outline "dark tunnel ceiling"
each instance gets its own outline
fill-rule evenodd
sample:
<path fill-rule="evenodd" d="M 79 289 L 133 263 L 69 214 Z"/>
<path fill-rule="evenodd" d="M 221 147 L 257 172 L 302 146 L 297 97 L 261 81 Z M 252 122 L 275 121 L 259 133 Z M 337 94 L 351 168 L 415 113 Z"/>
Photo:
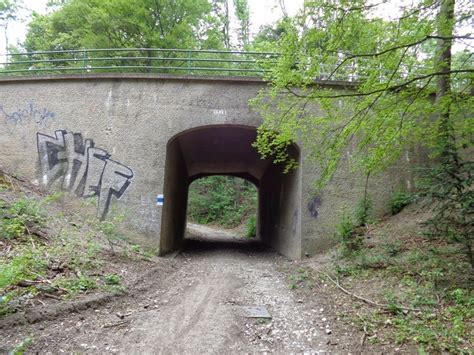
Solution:
<path fill-rule="evenodd" d="M 248 176 L 258 181 L 262 176 L 270 161 L 268 159 L 262 160 L 256 150 L 252 145 L 256 138 L 256 128 L 236 126 L 210 126 L 189 131 L 179 136 L 177 139 L 186 164 L 189 176 L 192 180 L 202 176 L 214 174 L 229 174 L 244 177 Z"/>

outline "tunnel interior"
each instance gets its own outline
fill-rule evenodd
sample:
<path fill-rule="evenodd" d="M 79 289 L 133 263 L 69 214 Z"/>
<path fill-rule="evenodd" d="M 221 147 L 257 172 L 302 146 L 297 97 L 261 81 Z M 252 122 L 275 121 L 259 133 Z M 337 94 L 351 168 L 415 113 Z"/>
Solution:
<path fill-rule="evenodd" d="M 226 175 L 239 177 L 250 181 L 256 185 L 258 190 L 257 239 L 266 245 L 291 258 L 297 259 L 301 257 L 300 199 L 301 189 L 301 177 L 300 168 L 285 174 L 281 165 L 274 164 L 271 159 L 261 159 L 257 151 L 252 146 L 257 134 L 255 127 L 236 125 L 216 125 L 196 128 L 185 131 L 170 139 L 167 145 L 165 169 L 164 196 L 160 241 L 160 255 L 183 248 L 186 227 L 187 207 L 189 187 L 194 180 L 211 175 Z M 293 158 L 299 160 L 299 149 L 295 146 L 290 146 L 289 151 Z"/>

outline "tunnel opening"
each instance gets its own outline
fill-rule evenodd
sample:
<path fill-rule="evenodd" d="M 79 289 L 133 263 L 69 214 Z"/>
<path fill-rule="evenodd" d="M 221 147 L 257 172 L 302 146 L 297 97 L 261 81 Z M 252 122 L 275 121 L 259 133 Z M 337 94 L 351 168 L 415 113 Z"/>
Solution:
<path fill-rule="evenodd" d="M 245 244 L 254 243 L 259 240 L 257 234 L 258 206 L 258 189 L 253 183 L 240 177 L 225 175 L 211 175 L 195 179 L 190 185 L 188 194 L 187 217 L 187 223 L 185 237 L 185 246 L 194 246 L 199 243 L 228 245 L 232 243 Z"/>
<path fill-rule="evenodd" d="M 257 136 L 256 127 L 237 125 L 214 125 L 195 128 L 182 132 L 169 140 L 166 153 L 164 191 L 164 200 L 161 225 L 160 255 L 183 248 L 185 241 L 188 210 L 189 187 L 194 181 L 204 177 L 224 175 L 241 178 L 254 184 L 258 189 L 256 231 L 256 240 L 290 258 L 297 259 L 301 258 L 301 220 L 300 216 L 301 206 L 301 173 L 300 168 L 285 174 L 282 165 L 274 164 L 271 159 L 262 159 L 252 145 Z M 294 159 L 300 160 L 298 147 L 294 145 L 289 148 L 289 152 Z"/>

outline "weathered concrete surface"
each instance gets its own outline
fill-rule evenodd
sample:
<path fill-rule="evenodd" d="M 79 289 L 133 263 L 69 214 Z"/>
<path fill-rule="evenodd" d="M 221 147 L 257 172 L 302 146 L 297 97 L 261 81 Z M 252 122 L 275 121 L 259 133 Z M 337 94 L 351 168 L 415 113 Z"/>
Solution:
<path fill-rule="evenodd" d="M 295 154 L 301 162 L 299 169 L 288 175 L 282 174 L 281 168 L 260 160 L 249 144 L 255 135 L 255 129 L 261 122 L 260 117 L 249 109 L 248 102 L 266 84 L 257 79 L 246 78 L 185 77 L 110 74 L 106 75 L 23 78 L 4 78 L 0 80 L 0 163 L 39 184 L 67 190 L 80 197 L 98 199 L 98 215 L 103 216 L 118 212 L 125 214 L 127 222 L 158 245 L 162 253 L 179 247 L 184 236 L 188 186 L 194 179 L 211 174 L 228 174 L 247 178 L 259 187 L 259 232 L 261 240 L 291 258 L 299 258 L 306 253 L 315 253 L 323 250 L 333 243 L 334 226 L 339 222 L 343 208 L 352 209 L 364 192 L 365 179 L 341 168 L 333 182 L 319 195 L 314 195 L 311 185 L 318 173 L 317 168 L 306 161 L 305 152 L 295 147 Z M 370 191 L 375 200 L 375 212 L 379 214 L 386 212 L 390 194 L 399 187 L 413 184 L 406 160 L 397 170 L 370 181 Z M 157 196 L 164 194 L 164 206 L 157 205 Z M 407 160 L 415 156 L 407 153 Z"/>

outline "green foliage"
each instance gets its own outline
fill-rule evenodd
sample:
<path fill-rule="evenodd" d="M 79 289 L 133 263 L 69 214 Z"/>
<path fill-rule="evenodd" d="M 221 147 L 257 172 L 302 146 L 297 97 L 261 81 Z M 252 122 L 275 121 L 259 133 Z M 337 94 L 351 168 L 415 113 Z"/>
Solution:
<path fill-rule="evenodd" d="M 302 288 L 306 287 L 310 289 L 314 287 L 314 283 L 308 270 L 303 268 L 298 268 L 295 274 L 289 276 L 290 284 L 289 288 L 293 290 L 293 289 Z"/>
<path fill-rule="evenodd" d="M 120 232 L 119 227 L 124 220 L 125 216 L 120 214 L 114 213 L 105 220 L 96 220 L 96 227 L 99 231 L 103 233 L 112 251 L 114 251 L 114 246 L 120 241 L 124 239 L 124 235 Z"/>
<path fill-rule="evenodd" d="M 372 199 L 371 197 L 367 195 L 356 205 L 355 212 L 355 220 L 357 225 L 359 226 L 363 226 L 369 224 L 371 221 L 371 217 L 373 209 L 373 204 Z"/>
<path fill-rule="evenodd" d="M 113 246 L 127 248 L 128 244 L 121 242 L 122 236 L 118 229 L 123 216 L 115 214 L 106 222 L 95 219 L 85 220 L 78 224 L 70 215 L 66 218 L 61 214 L 46 214 L 51 205 L 63 195 L 59 193 L 47 196 L 42 199 L 20 198 L 8 204 L 1 199 L 0 208 L 1 226 L 13 225 L 12 220 L 21 227 L 16 234 L 0 241 L 2 256 L 0 260 L 0 316 L 17 311 L 36 295 L 48 293 L 58 297 L 71 297 L 78 293 L 100 288 L 108 292 L 120 292 L 125 289 L 120 276 L 113 273 L 106 273 L 103 278 L 93 276 L 100 272 L 105 263 L 103 257 L 105 250 L 98 229 Z M 26 235 L 29 228 L 34 228 L 39 226 L 43 227 L 48 239 L 38 240 L 34 234 Z M 144 259 L 149 258 L 153 254 L 144 251 L 138 246 L 129 246 Z M 9 191 L 8 195 L 14 196 L 15 191 Z M 2 232 L 2 238 L 7 236 Z M 112 256 L 117 259 L 118 254 Z"/>
<path fill-rule="evenodd" d="M 25 198 L 20 198 L 13 202 L 13 203 L 8 209 L 0 209 L 0 238 L 8 238 L 6 239 L 19 238 L 28 232 L 28 228 L 30 228 L 34 225 L 40 225 L 44 224 L 46 218 L 42 210 L 42 205 L 36 200 Z"/>
<path fill-rule="evenodd" d="M 108 285 L 119 285 L 121 282 L 121 278 L 119 275 L 115 274 L 107 274 L 105 277 L 105 283 Z"/>
<path fill-rule="evenodd" d="M 234 4 L 236 16 L 239 23 L 238 33 L 238 37 L 240 48 L 243 48 L 249 44 L 250 36 L 250 9 L 247 0 L 234 0 Z"/>
<path fill-rule="evenodd" d="M 346 211 L 343 211 L 343 213 L 340 222 L 337 226 L 337 234 L 339 238 L 343 241 L 349 239 L 354 230 L 355 226 L 352 220 L 349 216 Z"/>
<path fill-rule="evenodd" d="M 5 50 L 5 53 L 8 52 L 9 47 L 8 44 L 8 39 L 7 32 L 10 22 L 14 21 L 18 19 L 18 13 L 22 6 L 21 7 L 22 0 L 0 0 L 0 25 L 3 29 L 6 42 L 5 44 L 5 48 L 2 48 L 1 51 Z"/>
<path fill-rule="evenodd" d="M 247 222 L 247 226 L 246 237 L 248 238 L 252 238 L 256 237 L 256 231 L 257 225 L 256 216 L 250 216 Z"/>
<path fill-rule="evenodd" d="M 443 161 L 427 171 L 426 176 L 421 185 L 422 195 L 428 197 L 433 207 L 433 217 L 427 222 L 428 230 L 427 235 L 434 237 L 440 237 L 462 245 L 464 249 L 472 268 L 474 269 L 474 253 L 473 249 L 474 237 L 474 192 L 473 188 L 474 182 L 474 162 L 470 161 L 460 162 L 456 155 L 451 154 L 444 157 Z"/>
<path fill-rule="evenodd" d="M 287 154 L 288 146 L 294 142 L 300 143 L 308 154 L 308 159 L 314 159 L 321 167 L 321 174 L 316 177 L 315 186 L 320 189 L 329 182 L 340 163 L 350 150 L 349 166 L 365 173 L 377 173 L 392 165 L 407 148 L 415 144 L 432 148 L 436 146 L 443 128 L 442 120 L 432 119 L 443 112 L 449 112 L 449 121 L 457 138 L 456 147 L 472 144 L 471 138 L 474 131 L 473 118 L 466 114 L 473 105 L 473 95 L 467 95 L 472 79 L 472 57 L 462 53 L 464 61 L 458 60 L 446 72 L 456 90 L 433 102 L 432 97 L 437 91 L 436 81 L 440 79 L 437 47 L 439 40 L 435 38 L 440 26 L 449 27 L 439 6 L 446 1 L 427 1 L 404 7 L 399 19 L 389 21 L 378 18 L 376 12 L 385 2 L 375 5 L 363 0 L 340 0 L 336 1 L 315 0 L 306 2 L 303 10 L 294 19 L 288 19 L 276 46 L 281 55 L 266 78 L 272 82 L 269 88 L 261 91 L 258 97 L 252 101 L 252 107 L 263 116 L 264 122 L 258 131 L 256 146 L 262 157 L 273 156 L 277 162 L 286 161 L 290 169 L 296 165 Z M 314 85 L 315 79 L 351 81 L 358 84 L 352 88 L 336 90 L 320 85 Z M 466 0 L 457 5 L 455 29 L 462 33 L 463 20 L 470 17 Z"/>
<path fill-rule="evenodd" d="M 352 219 L 345 210 L 344 210 L 341 216 L 341 220 L 336 227 L 336 237 L 341 243 L 344 249 L 344 251 L 350 254 L 358 250 L 362 247 L 363 241 L 362 237 L 358 233 L 357 226 Z"/>
<path fill-rule="evenodd" d="M 382 247 L 384 250 L 388 255 L 388 256 L 393 257 L 399 255 L 404 249 L 403 245 L 401 242 L 397 241 L 392 241 L 382 244 Z"/>
<path fill-rule="evenodd" d="M 188 208 L 188 215 L 190 220 L 194 222 L 204 224 L 213 223 L 228 227 L 234 227 L 240 225 L 244 221 L 251 216 L 255 216 L 256 212 L 257 196 L 256 189 L 251 183 L 239 178 L 224 176 L 211 176 L 197 180 L 191 184 L 189 191 Z"/>
<path fill-rule="evenodd" d="M 296 165 L 288 153 L 288 148 L 294 141 L 302 146 L 308 159 L 314 159 L 320 167 L 321 174 L 315 178 L 316 189 L 321 189 L 329 183 L 343 160 L 351 170 L 367 175 L 378 173 L 393 165 L 412 146 L 423 146 L 429 149 L 433 158 L 442 162 L 432 170 L 428 192 L 434 202 L 435 215 L 430 224 L 430 233 L 463 245 L 471 264 L 474 269 L 473 236 L 473 167 L 472 156 L 474 129 L 472 83 L 474 72 L 471 48 L 452 56 L 451 50 L 456 41 L 466 36 L 467 20 L 473 17 L 467 0 L 449 1 L 423 1 L 400 7 L 400 17 L 390 21 L 379 18 L 377 12 L 386 2 L 373 4 L 366 0 L 315 0 L 305 2 L 304 8 L 298 16 L 288 21 L 277 47 L 281 55 L 266 77 L 272 84 L 260 92 L 250 105 L 265 118 L 259 129 L 255 145 L 262 157 L 272 157 L 276 163 L 286 162 L 288 170 Z M 349 223 L 343 219 L 339 228 L 339 236 L 348 249 L 358 249 Z M 316 83 L 316 79 L 348 81 L 354 83 L 338 89 Z M 356 212 L 356 224 L 367 223 L 369 208 L 367 204 Z M 393 213 L 409 202 L 409 197 L 400 193 L 392 203 Z"/>
<path fill-rule="evenodd" d="M 31 337 L 27 337 L 24 339 L 9 352 L 9 355 L 21 355 L 25 354 L 28 349 L 28 347 L 32 344 L 33 340 L 33 338 Z"/>
<path fill-rule="evenodd" d="M 393 321 L 393 326 L 396 333 L 396 340 L 400 343 L 408 341 L 412 341 L 432 351 L 447 351 L 451 353 L 465 354 L 469 354 L 468 342 L 469 336 L 472 336 L 472 329 L 468 329 L 474 315 L 472 303 L 468 308 L 464 305 L 454 304 L 442 309 L 440 313 L 423 313 L 417 316 L 411 314 L 407 315 L 399 314 Z"/>
<path fill-rule="evenodd" d="M 424 243 L 411 250 L 407 249 L 400 240 L 390 240 L 376 245 L 369 249 L 362 249 L 345 259 L 343 263 L 337 262 L 336 271 L 340 277 L 350 277 L 353 283 L 363 282 L 369 285 L 378 283 L 386 286 L 379 291 L 378 295 L 389 308 L 390 313 L 379 310 L 372 312 L 358 310 L 355 321 L 370 334 L 374 334 L 381 328 L 389 328 L 384 336 L 380 331 L 377 338 L 381 341 L 415 344 L 429 353 L 439 352 L 468 353 L 474 342 L 474 296 L 469 275 L 464 272 L 468 262 L 459 262 L 457 246 L 429 246 Z M 418 312 L 402 311 L 405 306 L 422 310 Z M 376 296 L 372 294 L 369 298 L 373 300 Z"/>
<path fill-rule="evenodd" d="M 56 285 L 66 290 L 71 295 L 75 294 L 79 292 L 84 292 L 98 287 L 97 283 L 92 277 L 80 276 L 82 277 L 64 278 L 57 282 Z"/>
<path fill-rule="evenodd" d="M 291 29 L 291 24 L 289 18 L 285 18 L 280 20 L 275 23 L 261 26 L 259 31 L 255 35 L 253 39 L 248 48 L 252 50 L 259 51 L 269 52 L 276 51 L 277 46 L 280 39 L 284 36 L 287 31 L 287 26 Z"/>
<path fill-rule="evenodd" d="M 59 192 L 55 192 L 48 195 L 43 199 L 42 203 L 46 204 L 50 204 L 58 201 L 64 196 L 64 192 L 62 191 L 57 191 Z"/>
<path fill-rule="evenodd" d="M 36 279 L 39 275 L 43 275 L 46 269 L 46 263 L 42 256 L 42 252 L 40 249 L 34 250 L 25 246 L 14 257 L 9 260 L 4 258 L 0 259 L 0 292 L 3 292 L 8 286 L 17 284 L 20 281 L 27 279 L 32 280 Z"/>
<path fill-rule="evenodd" d="M 34 14 L 29 27 L 24 47 L 29 51 L 40 50 L 74 49 L 87 48 L 196 48 L 217 48 L 223 45 L 216 24 L 219 20 L 212 12 L 211 4 L 206 0 L 196 0 L 192 1 L 182 0 L 169 1 L 165 0 L 138 0 L 134 1 L 124 0 L 71 0 L 55 8 L 53 12 L 43 15 Z"/>
<path fill-rule="evenodd" d="M 390 210 L 392 215 L 394 215 L 398 213 L 403 210 L 403 208 L 407 206 L 413 202 L 414 200 L 414 195 L 410 193 L 400 190 L 401 191 L 397 191 L 391 196 L 390 205 Z"/>

